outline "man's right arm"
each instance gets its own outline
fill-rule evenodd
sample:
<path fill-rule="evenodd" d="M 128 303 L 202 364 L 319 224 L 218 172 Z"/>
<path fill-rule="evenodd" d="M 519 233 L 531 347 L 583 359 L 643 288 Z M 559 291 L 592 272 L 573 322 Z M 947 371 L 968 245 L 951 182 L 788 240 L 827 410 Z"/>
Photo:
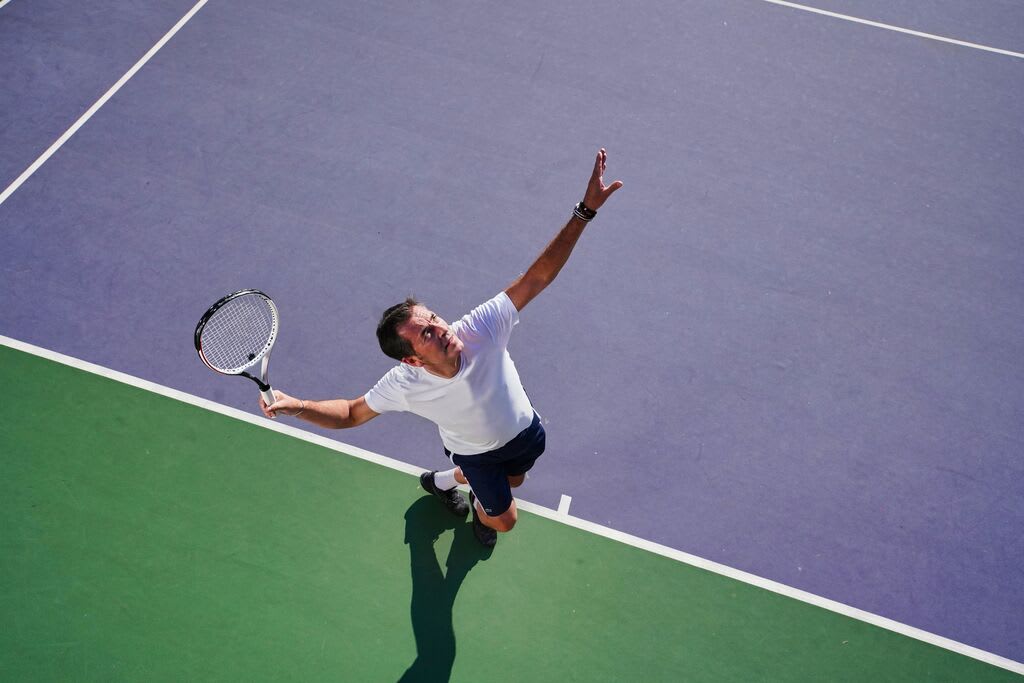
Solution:
<path fill-rule="evenodd" d="M 359 426 L 379 415 L 368 406 L 364 395 L 352 400 L 338 399 L 319 401 L 297 399 L 277 390 L 273 390 L 277 399 L 270 407 L 260 397 L 259 406 L 266 417 L 275 418 L 279 415 L 294 416 L 318 426 L 333 429 L 341 429 Z"/>

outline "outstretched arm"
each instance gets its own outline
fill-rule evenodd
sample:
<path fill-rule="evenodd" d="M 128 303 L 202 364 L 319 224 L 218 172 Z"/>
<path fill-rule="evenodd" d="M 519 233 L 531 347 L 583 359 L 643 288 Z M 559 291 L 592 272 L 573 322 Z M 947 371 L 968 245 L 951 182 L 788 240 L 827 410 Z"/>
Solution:
<path fill-rule="evenodd" d="M 602 148 L 598 153 L 595 161 L 594 168 L 583 199 L 583 208 L 575 211 L 573 216 L 525 273 L 512 282 L 505 291 L 517 310 L 521 310 L 553 281 L 567 261 L 578 240 L 590 219 L 612 194 L 622 186 L 622 181 L 615 181 L 608 186 L 604 185 L 603 178 L 607 157 L 606 151 Z"/>
<path fill-rule="evenodd" d="M 278 390 L 274 390 L 276 401 L 268 407 L 261 397 L 258 404 L 266 417 L 275 418 L 279 415 L 295 416 L 321 427 L 336 429 L 348 428 L 358 426 L 379 415 L 367 406 L 364 396 L 353 400 L 341 399 L 321 401 L 303 400 L 292 397 Z"/>

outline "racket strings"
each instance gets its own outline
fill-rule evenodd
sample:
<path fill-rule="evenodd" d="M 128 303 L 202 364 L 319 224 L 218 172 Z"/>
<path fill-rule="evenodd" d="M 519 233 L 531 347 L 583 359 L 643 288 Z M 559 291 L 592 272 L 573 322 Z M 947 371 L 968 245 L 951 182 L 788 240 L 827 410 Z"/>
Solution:
<path fill-rule="evenodd" d="M 218 309 L 205 325 L 201 334 L 202 353 L 208 363 L 222 372 L 237 373 L 261 359 L 272 344 L 276 331 L 276 318 L 269 303 L 257 295 L 245 295 L 231 300 Z"/>

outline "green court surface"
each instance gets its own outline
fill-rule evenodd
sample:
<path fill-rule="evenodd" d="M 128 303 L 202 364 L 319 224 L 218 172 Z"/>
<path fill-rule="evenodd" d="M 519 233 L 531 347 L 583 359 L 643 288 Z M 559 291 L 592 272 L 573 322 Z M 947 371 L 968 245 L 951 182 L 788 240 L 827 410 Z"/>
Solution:
<path fill-rule="evenodd" d="M 0 346 L 0 376 L 7 398 L 0 430 L 0 482 L 1 680 L 112 680 L 429 681 L 651 681 L 1019 681 L 1013 673 L 856 620 L 527 513 L 489 556 L 475 543 L 469 524 L 453 518 L 408 475 L 214 412 Z"/>

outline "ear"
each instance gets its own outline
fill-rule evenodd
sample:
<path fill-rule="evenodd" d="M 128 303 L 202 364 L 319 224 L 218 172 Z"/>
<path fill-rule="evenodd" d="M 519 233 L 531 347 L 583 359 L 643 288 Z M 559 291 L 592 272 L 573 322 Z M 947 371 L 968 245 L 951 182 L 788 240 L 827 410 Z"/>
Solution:
<path fill-rule="evenodd" d="M 408 356 L 401 359 L 401 363 L 407 364 L 414 367 L 422 367 L 424 362 L 416 356 Z"/>

